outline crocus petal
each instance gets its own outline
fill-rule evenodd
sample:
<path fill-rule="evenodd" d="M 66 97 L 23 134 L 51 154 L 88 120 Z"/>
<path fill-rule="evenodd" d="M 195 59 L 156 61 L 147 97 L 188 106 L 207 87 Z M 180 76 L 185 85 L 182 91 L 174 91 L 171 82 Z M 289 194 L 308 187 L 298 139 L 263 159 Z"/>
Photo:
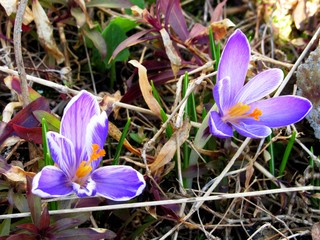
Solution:
<path fill-rule="evenodd" d="M 223 122 L 220 115 L 215 111 L 211 111 L 210 113 L 208 125 L 209 125 L 209 129 L 211 134 L 217 137 L 224 138 L 232 137 L 233 135 L 232 127 L 230 125 Z"/>
<path fill-rule="evenodd" d="M 220 81 L 217 82 L 213 90 L 213 95 L 220 113 L 222 114 L 226 112 L 234 103 L 233 100 L 233 96 L 231 96 L 231 91 L 230 93 L 231 87 L 231 82 L 229 77 L 226 77 Z"/>
<path fill-rule="evenodd" d="M 245 124 L 242 122 L 238 123 L 240 124 L 233 124 L 233 126 L 237 132 L 243 136 L 253 138 L 262 138 L 266 137 L 271 134 L 271 129 L 268 127 L 261 125 L 249 125 Z"/>
<path fill-rule="evenodd" d="M 274 128 L 286 126 L 297 122 L 301 120 L 308 114 L 312 107 L 312 105 L 310 101 L 304 98 L 296 96 L 282 96 L 274 98 L 268 99 L 255 102 L 250 105 L 252 109 L 259 108 L 262 112 L 259 122 L 252 119 L 248 119 L 244 120 L 247 124 L 256 124 L 263 125 Z"/>
<path fill-rule="evenodd" d="M 98 144 L 101 150 L 102 149 L 103 149 L 108 133 L 108 118 L 106 112 L 102 112 L 101 114 L 93 116 L 89 123 L 87 127 L 86 142 L 86 146 L 85 144 L 86 150 L 86 155 L 90 155 L 92 151 L 92 144 Z M 101 158 L 101 157 L 97 160 L 93 161 L 91 165 L 93 169 L 93 170 L 99 165 Z M 89 156 L 82 156 L 81 159 L 88 159 Z"/>
<path fill-rule="evenodd" d="M 236 98 L 236 102 L 241 102 L 246 104 L 250 104 L 251 103 L 261 99 L 274 91 L 280 84 L 283 79 L 283 72 L 279 69 L 272 69 L 261 72 L 257 75 L 248 82 L 238 93 Z"/>
<path fill-rule="evenodd" d="M 146 184 L 144 179 L 142 175 L 131 167 L 127 166 L 104 166 L 106 167 L 101 167 L 94 171 L 91 176 L 92 180 L 96 182 L 96 188 L 97 194 L 106 198 L 116 201 L 126 201 L 131 199 L 141 194 Z"/>
<path fill-rule="evenodd" d="M 32 186 L 32 193 L 41 197 L 44 198 L 59 197 L 68 195 L 72 193 L 73 191 L 71 184 L 69 179 L 63 171 L 58 168 L 54 166 L 45 166 L 38 174 L 37 173 L 33 179 Z"/>
<path fill-rule="evenodd" d="M 71 141 L 60 134 L 55 132 L 51 132 L 48 132 L 46 136 L 47 136 L 48 144 L 52 158 L 54 161 L 59 167 L 69 178 L 70 180 L 75 174 L 76 170 L 81 162 L 77 162 L 77 160 L 75 156 L 74 147 Z"/>
<path fill-rule="evenodd" d="M 79 197 L 95 196 L 96 194 L 96 183 L 90 178 L 89 178 L 85 186 L 81 186 L 77 183 L 73 182 L 72 184 L 73 190 L 77 195 Z"/>
<path fill-rule="evenodd" d="M 88 124 L 93 116 L 100 114 L 99 106 L 94 96 L 88 92 L 83 90 L 76 96 L 72 98 L 65 108 L 63 116 L 61 122 L 61 128 L 60 133 L 67 138 L 71 140 L 74 145 L 77 160 L 80 159 L 82 153 L 85 149 L 86 129 Z"/>
<path fill-rule="evenodd" d="M 231 96 L 235 97 L 237 93 L 241 88 L 244 84 L 245 79 L 248 68 L 248 66 L 250 59 L 250 47 L 248 41 L 246 37 L 240 30 L 236 30 L 229 38 L 221 56 L 221 58 L 218 69 L 217 76 L 217 82 L 225 78 L 225 77 L 229 77 L 232 83 L 231 86 Z"/>

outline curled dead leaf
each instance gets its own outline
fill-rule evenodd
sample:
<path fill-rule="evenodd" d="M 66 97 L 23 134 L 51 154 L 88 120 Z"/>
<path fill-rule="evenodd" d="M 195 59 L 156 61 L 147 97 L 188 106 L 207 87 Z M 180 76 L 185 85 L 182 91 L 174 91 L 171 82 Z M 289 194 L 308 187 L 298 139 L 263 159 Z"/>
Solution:
<path fill-rule="evenodd" d="M 142 93 L 143 97 L 149 108 L 153 113 L 161 119 L 161 115 L 160 112 L 161 108 L 159 104 L 152 94 L 152 89 L 147 76 L 147 72 L 146 68 L 137 61 L 136 60 L 132 60 L 128 62 L 138 68 L 139 79 L 139 83 L 140 89 Z"/>
<path fill-rule="evenodd" d="M 157 156 L 156 157 L 155 161 L 149 166 L 152 173 L 156 172 L 165 165 L 169 163 L 172 159 L 178 147 L 179 147 L 188 139 L 191 126 L 192 125 L 188 122 L 186 120 L 183 124 L 183 126 L 176 131 L 161 149 Z M 177 140 L 177 139 L 179 139 L 179 144 Z"/>
<path fill-rule="evenodd" d="M 27 181 L 26 178 L 27 176 L 32 177 L 36 176 L 35 175 L 35 173 L 31 172 L 27 172 L 25 171 L 21 168 L 17 166 L 13 166 L 6 164 L 6 166 L 5 168 L 1 168 L 0 172 L 5 176 L 7 177 L 8 181 L 14 184 L 18 184 L 24 187 L 22 188 L 25 189 L 26 189 L 26 185 Z"/>
<path fill-rule="evenodd" d="M 34 0 L 33 2 L 32 0 L 32 10 L 34 18 L 35 23 L 37 28 L 37 32 L 40 44 L 44 47 L 47 52 L 54 56 L 58 64 L 62 63 L 64 60 L 64 56 L 60 50 L 59 50 L 57 45 L 53 37 L 53 28 L 44 10 L 38 0 Z"/>
<path fill-rule="evenodd" d="M 170 61 L 172 70 L 174 74 L 175 78 L 181 66 L 181 58 L 180 58 L 178 53 L 174 47 L 169 35 L 166 30 L 165 28 L 164 28 L 160 30 L 160 33 L 162 38 L 166 53 Z"/>
<path fill-rule="evenodd" d="M 234 27 L 235 25 L 232 21 L 227 18 L 217 22 L 212 22 L 210 25 L 211 29 L 212 27 L 212 31 L 214 34 L 214 36 L 215 40 L 219 40 L 225 37 L 227 33 L 228 28 L 230 27 Z"/>
<path fill-rule="evenodd" d="M 13 0 L 0 0 L 0 4 L 4 9 L 5 10 L 7 15 L 9 16 L 13 13 L 16 12 L 17 6 L 17 1 Z"/>

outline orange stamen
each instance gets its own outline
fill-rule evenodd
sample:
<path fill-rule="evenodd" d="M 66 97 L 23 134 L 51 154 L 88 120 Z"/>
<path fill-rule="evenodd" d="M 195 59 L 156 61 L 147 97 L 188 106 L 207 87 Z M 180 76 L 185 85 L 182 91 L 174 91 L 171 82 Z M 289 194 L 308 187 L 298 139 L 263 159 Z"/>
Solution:
<path fill-rule="evenodd" d="M 230 108 L 228 112 L 222 119 L 222 120 L 226 122 L 231 120 L 235 120 L 243 118 L 248 118 L 252 117 L 253 119 L 258 121 L 260 116 L 262 115 L 262 111 L 260 109 L 256 108 L 254 109 L 252 113 L 248 114 L 248 111 L 249 113 L 251 107 L 249 105 L 239 102 Z"/>
<path fill-rule="evenodd" d="M 86 176 L 92 171 L 92 167 L 90 166 L 91 162 L 96 160 L 101 157 L 105 156 L 106 153 L 105 150 L 101 149 L 100 148 L 98 144 L 92 144 L 92 153 L 89 160 L 87 161 L 82 161 L 79 166 L 76 172 L 76 175 L 78 179 Z"/>
<path fill-rule="evenodd" d="M 247 116 L 252 117 L 255 119 L 253 120 L 258 120 L 256 121 L 261 120 L 258 118 L 262 115 L 262 111 L 260 109 L 256 108 L 255 108 L 253 112 Z"/>

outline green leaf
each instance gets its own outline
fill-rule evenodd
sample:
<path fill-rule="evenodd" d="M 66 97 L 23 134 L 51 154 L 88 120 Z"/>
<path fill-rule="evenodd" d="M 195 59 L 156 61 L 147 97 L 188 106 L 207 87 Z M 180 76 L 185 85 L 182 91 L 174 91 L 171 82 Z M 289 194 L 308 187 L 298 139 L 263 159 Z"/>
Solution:
<path fill-rule="evenodd" d="M 3 220 L 3 221 L 0 225 L 0 236 L 8 236 L 10 233 L 11 220 L 10 218 L 8 219 Z M 13 207 L 14 206 L 10 205 L 9 204 L 7 214 L 12 214 L 13 208 Z"/>
<path fill-rule="evenodd" d="M 120 154 L 123 144 L 128 132 L 131 122 L 131 118 L 128 118 L 127 122 L 124 128 L 118 144 L 116 150 L 115 157 L 114 155 L 113 165 L 117 165 L 119 164 L 119 160 Z"/>
<path fill-rule="evenodd" d="M 42 125 L 42 129 L 43 147 L 44 154 L 45 166 L 55 165 L 54 164 L 54 163 L 51 156 L 46 135 L 48 131 L 48 128 L 47 123 L 45 118 L 42 118 L 42 122 L 41 120 Z"/>
<path fill-rule="evenodd" d="M 89 1 L 91 2 L 86 3 L 86 6 L 89 7 L 94 7 L 111 8 L 130 8 L 132 5 L 129 0 L 94 0 Z"/>
<path fill-rule="evenodd" d="M 109 61 L 114 51 L 120 43 L 127 39 L 127 37 L 126 32 L 127 32 L 132 29 L 138 25 L 135 21 L 128 19 L 120 17 L 119 17 L 112 19 L 108 25 L 102 32 L 102 36 L 104 39 L 107 46 L 107 53 L 106 57 L 104 61 L 107 68 L 111 68 L 110 67 Z M 130 53 L 128 49 L 125 49 L 119 53 L 113 61 L 115 62 L 120 61 L 127 61 L 129 57 Z"/>
<path fill-rule="evenodd" d="M 43 117 L 45 119 L 48 126 L 48 129 L 52 131 L 59 132 L 60 128 L 60 121 L 57 117 L 50 113 L 46 111 L 40 110 L 36 110 L 32 112 L 34 113 L 33 114 L 38 121 L 41 122 L 42 122 Z"/>
<path fill-rule="evenodd" d="M 107 54 L 107 48 L 106 43 L 103 37 L 99 31 L 95 28 L 91 29 L 86 25 L 85 24 L 83 28 L 81 28 L 84 35 L 91 40 L 93 44 L 98 51 L 102 57 L 103 59 Z M 118 34 L 113 34 L 116 35 Z"/>
<path fill-rule="evenodd" d="M 287 162 L 289 158 L 291 151 L 293 147 L 294 142 L 296 137 L 296 132 L 294 131 L 291 136 L 288 143 L 283 156 L 279 169 L 279 174 L 278 174 L 279 176 L 283 175 L 285 169 L 287 164 Z"/>

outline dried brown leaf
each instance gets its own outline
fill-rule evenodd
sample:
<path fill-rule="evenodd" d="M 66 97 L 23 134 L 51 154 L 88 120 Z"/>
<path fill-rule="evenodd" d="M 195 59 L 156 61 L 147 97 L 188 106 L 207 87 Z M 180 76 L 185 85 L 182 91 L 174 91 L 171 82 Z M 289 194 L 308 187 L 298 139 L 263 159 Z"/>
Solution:
<path fill-rule="evenodd" d="M 16 12 L 17 6 L 17 1 L 13 0 L 0 0 L 0 4 L 4 9 L 5 10 L 7 15 L 9 16 L 13 13 Z"/>
<path fill-rule="evenodd" d="M 254 172 L 253 161 L 250 161 L 246 169 L 246 177 L 245 184 L 245 188 L 248 189 L 250 185 L 250 181 L 252 177 Z"/>
<path fill-rule="evenodd" d="M 17 183 L 23 183 L 26 187 L 26 176 L 28 176 L 32 177 L 36 174 L 32 172 L 27 172 L 25 171 L 21 168 L 17 166 L 11 166 L 7 171 L 3 172 L 3 176 L 4 174 L 10 182 Z"/>
<path fill-rule="evenodd" d="M 189 132 L 191 127 L 190 123 L 186 121 L 181 128 L 176 131 L 161 149 L 157 156 L 156 157 L 155 161 L 149 166 L 151 171 L 153 173 L 167 164 L 171 161 L 177 149 L 179 147 L 187 140 L 189 136 Z M 178 146 L 177 137 L 179 140 L 179 146 Z"/>
<path fill-rule="evenodd" d="M 139 79 L 139 83 L 140 89 L 142 93 L 143 97 L 149 108 L 153 113 L 160 118 L 161 118 L 161 114 L 160 113 L 161 108 L 159 104 L 152 94 L 152 89 L 147 76 L 147 72 L 146 68 L 137 61 L 136 60 L 133 60 L 129 61 L 129 63 L 138 68 Z"/>
<path fill-rule="evenodd" d="M 312 227 L 311 232 L 312 240 L 316 240 L 320 239 L 320 223 L 318 222 L 319 223 L 315 223 Z"/>
<path fill-rule="evenodd" d="M 83 0 L 75 0 L 75 1 L 81 9 L 83 12 L 85 16 L 87 24 L 88 24 L 90 28 L 93 28 L 95 26 L 92 22 L 92 21 L 87 11 L 85 1 Z M 82 27 L 82 26 L 83 25 L 79 26 Z"/>
<path fill-rule="evenodd" d="M 181 58 L 180 58 L 178 53 L 174 47 L 169 35 L 166 30 L 165 28 L 164 28 L 160 30 L 160 33 L 162 38 L 166 53 L 170 61 L 172 70 L 174 74 L 175 78 L 181 66 Z"/>
<path fill-rule="evenodd" d="M 60 50 L 59 50 L 53 37 L 53 28 L 44 10 L 38 0 L 34 0 L 33 2 L 32 0 L 32 10 L 34 18 L 35 23 L 37 28 L 37 32 L 40 44 L 45 48 L 47 52 L 54 56 L 58 64 L 62 63 L 64 60 L 64 56 Z"/>
<path fill-rule="evenodd" d="M 212 27 L 212 31 L 214 34 L 214 36 L 215 40 L 219 40 L 225 37 L 227 33 L 227 29 L 230 27 L 234 27 L 235 25 L 232 21 L 227 18 L 217 22 L 212 22 L 210 25 L 211 29 Z"/>

